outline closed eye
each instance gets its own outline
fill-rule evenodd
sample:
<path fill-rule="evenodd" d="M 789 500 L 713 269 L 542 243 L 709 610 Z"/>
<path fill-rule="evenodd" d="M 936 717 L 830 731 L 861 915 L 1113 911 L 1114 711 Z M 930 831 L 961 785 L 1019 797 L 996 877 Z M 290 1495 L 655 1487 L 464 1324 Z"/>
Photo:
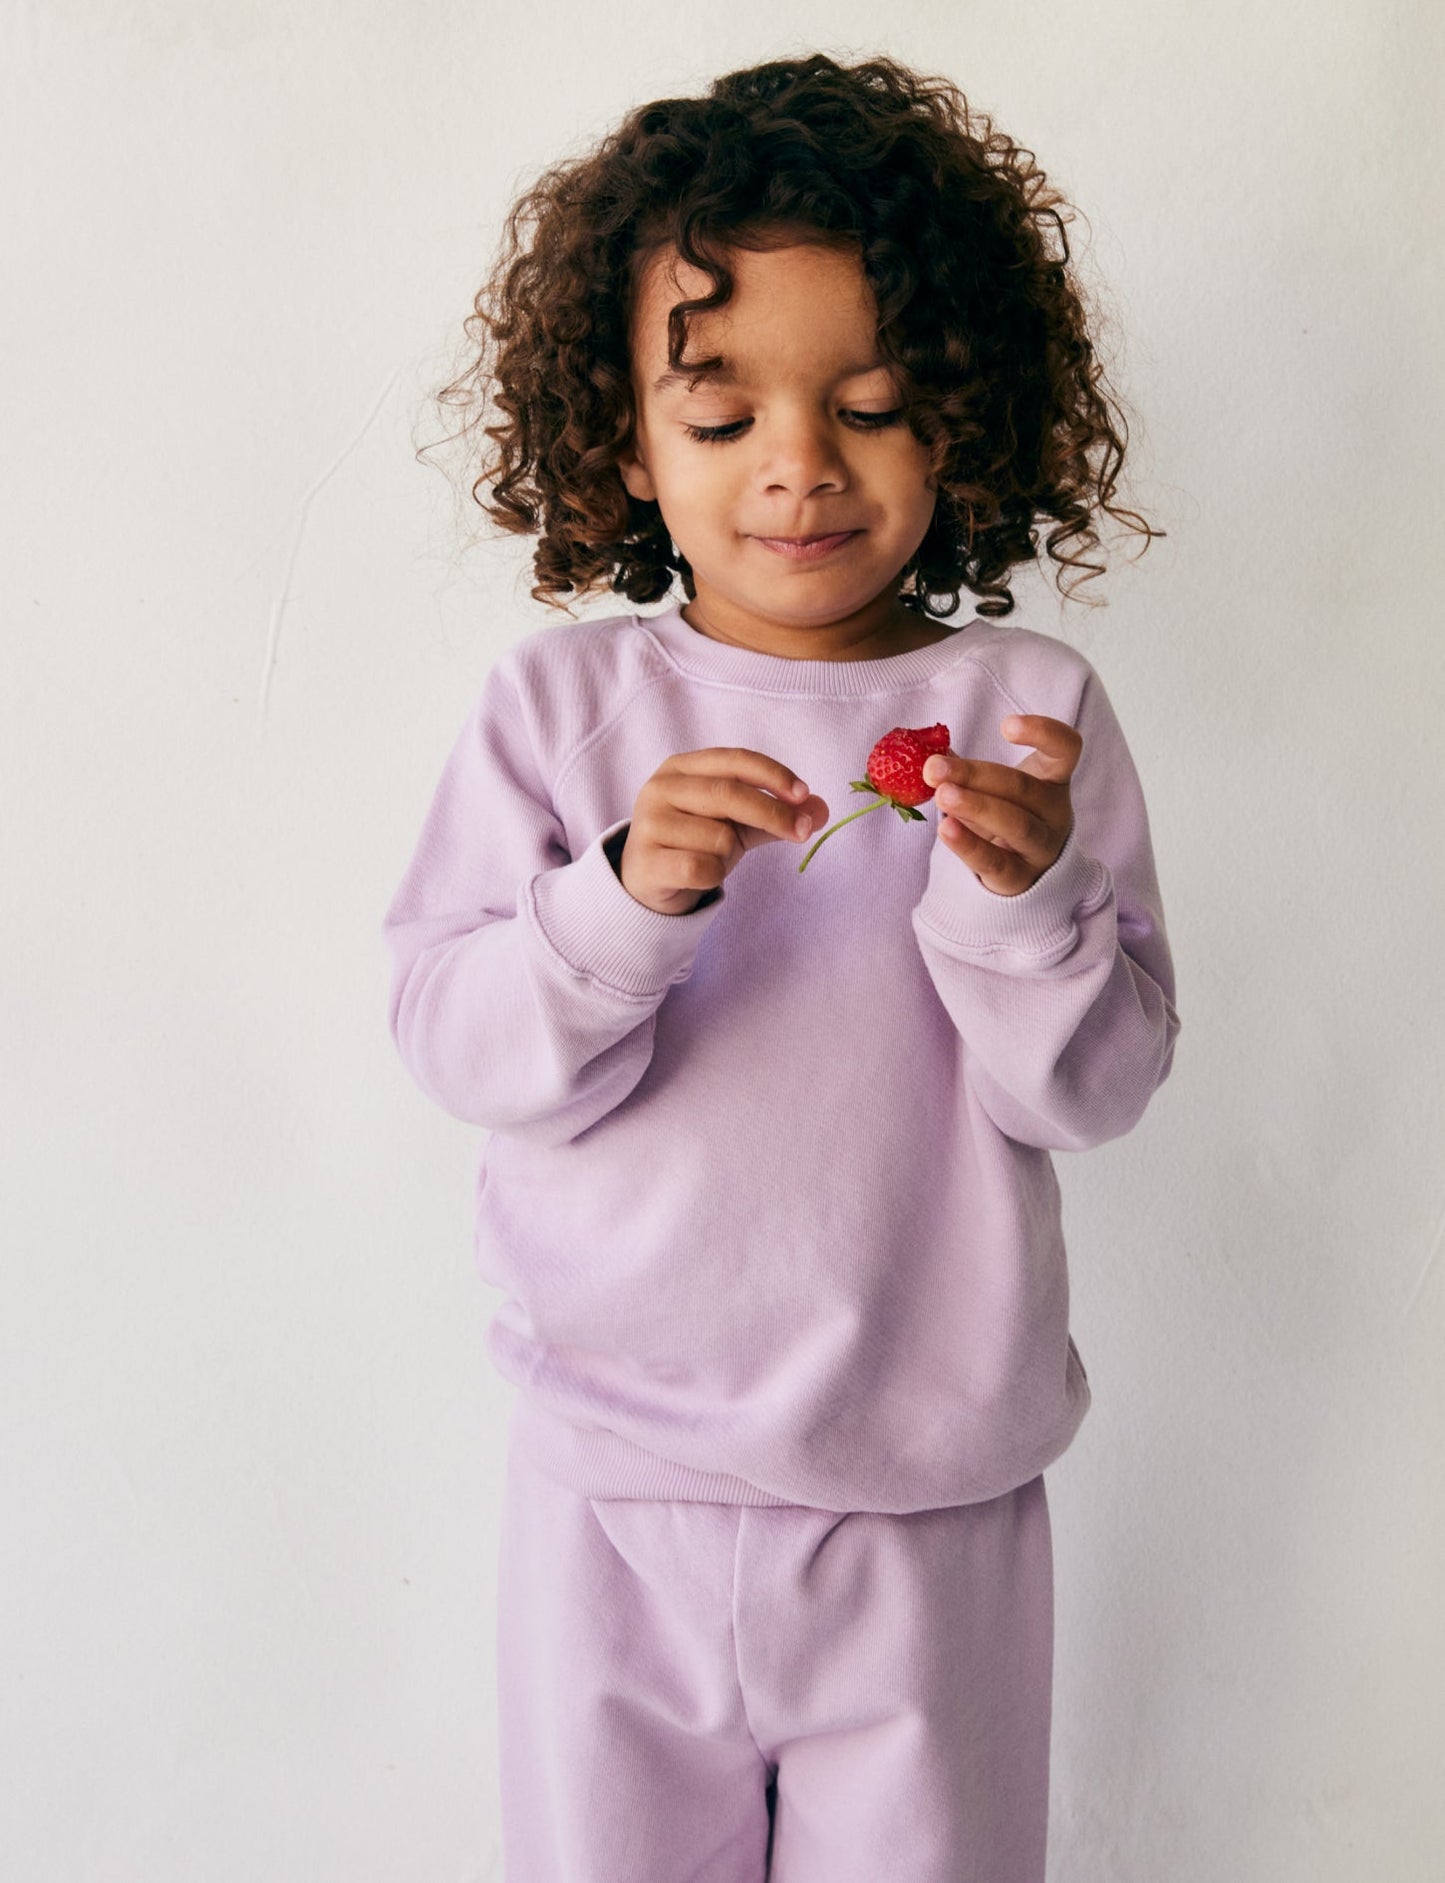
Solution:
<path fill-rule="evenodd" d="M 689 437 L 700 442 L 730 442 L 751 421 L 741 420 L 727 425 L 712 427 L 702 427 L 686 424 L 683 428 Z M 845 411 L 843 415 L 865 431 L 877 430 L 896 423 L 902 416 L 902 407 L 890 411 L 873 413 Z"/>

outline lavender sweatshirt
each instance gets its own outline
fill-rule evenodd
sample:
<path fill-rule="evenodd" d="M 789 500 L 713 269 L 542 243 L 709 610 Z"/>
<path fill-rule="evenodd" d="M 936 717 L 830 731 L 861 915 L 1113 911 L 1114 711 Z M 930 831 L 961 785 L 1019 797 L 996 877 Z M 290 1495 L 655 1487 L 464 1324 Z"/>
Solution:
<path fill-rule="evenodd" d="M 1068 1330 L 1069 1285 L 1053 1150 L 1081 1151 L 1129 1132 L 1170 1070 L 1178 1027 L 1174 979 L 1141 784 L 1101 679 L 1084 655 L 1045 633 L 976 617 L 930 648 L 867 661 L 788 659 L 705 638 L 672 608 L 538 629 L 496 660 L 448 758 L 386 919 L 392 1036 L 411 1078 L 450 1115 L 485 1129 L 474 1197 L 479 1272 L 506 1295 L 486 1334 L 492 1362 L 515 1387 L 515 1437 L 545 1471 L 584 1494 L 901 1512 L 988 1499 L 1028 1480 L 1064 1452 L 1089 1406 L 1089 1384 Z M 805 844 L 760 845 L 690 914 L 661 914 L 630 897 L 615 868 L 638 789 L 670 754 L 719 745 L 755 748 L 791 766 L 840 818 L 866 801 L 848 787 L 889 728 L 945 722 L 956 754 L 1012 764 L 1027 754 L 999 732 L 1009 712 L 1050 714 L 1078 727 L 1084 746 L 1071 786 L 1075 825 L 1056 862 L 1022 895 L 997 896 L 936 838 L 936 803 L 915 823 L 879 809 L 834 834 L 799 875 Z"/>

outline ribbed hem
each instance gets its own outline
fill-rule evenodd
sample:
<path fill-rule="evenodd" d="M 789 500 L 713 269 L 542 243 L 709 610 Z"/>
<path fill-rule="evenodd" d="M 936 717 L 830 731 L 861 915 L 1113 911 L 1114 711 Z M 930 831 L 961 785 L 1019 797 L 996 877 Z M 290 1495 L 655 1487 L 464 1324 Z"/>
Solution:
<path fill-rule="evenodd" d="M 1078 939 L 1078 915 L 1099 906 L 1114 889 L 1108 866 L 1084 852 L 1073 826 L 1057 859 L 1027 890 L 1010 897 L 987 889 L 967 864 L 940 841 L 931 855 L 928 887 L 911 915 L 916 932 L 927 929 L 928 937 L 948 953 L 958 956 L 988 958 L 1013 954 L 1032 968 L 1046 967 L 1070 954 Z"/>
<path fill-rule="evenodd" d="M 765 1491 L 732 1474 L 703 1472 L 661 1457 L 603 1428 L 581 1426 L 546 1411 L 519 1389 L 511 1410 L 509 1432 L 521 1450 L 544 1475 L 589 1498 L 602 1498 L 697 1501 L 756 1506 L 790 1506 L 790 1501 Z"/>
<path fill-rule="evenodd" d="M 641 1000 L 656 1000 L 672 983 L 688 979 L 701 938 L 727 898 L 722 886 L 716 899 L 681 915 L 658 912 L 633 898 L 615 872 L 603 846 L 630 821 L 630 817 L 616 821 L 595 835 L 569 866 L 541 871 L 522 886 L 520 903 L 548 945 L 568 967 L 619 994 Z"/>

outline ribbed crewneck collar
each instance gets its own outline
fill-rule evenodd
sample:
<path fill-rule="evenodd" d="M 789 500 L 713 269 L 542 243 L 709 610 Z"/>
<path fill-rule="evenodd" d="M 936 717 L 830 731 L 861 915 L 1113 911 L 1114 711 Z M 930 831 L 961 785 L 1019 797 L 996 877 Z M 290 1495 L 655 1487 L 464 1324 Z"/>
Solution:
<path fill-rule="evenodd" d="M 948 636 L 933 645 L 885 657 L 832 660 L 793 658 L 744 648 L 703 635 L 684 619 L 678 602 L 656 615 L 632 617 L 639 627 L 654 638 L 674 666 L 694 676 L 755 691 L 818 697 L 858 697 L 887 693 L 925 682 L 976 649 L 997 624 L 980 616 L 959 624 Z"/>

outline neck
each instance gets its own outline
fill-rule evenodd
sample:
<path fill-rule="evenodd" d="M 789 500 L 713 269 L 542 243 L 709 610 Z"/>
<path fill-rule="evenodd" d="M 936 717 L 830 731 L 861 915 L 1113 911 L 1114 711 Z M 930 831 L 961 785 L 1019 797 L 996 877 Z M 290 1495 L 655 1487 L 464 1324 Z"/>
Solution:
<path fill-rule="evenodd" d="M 680 607 L 679 613 L 688 626 L 704 637 L 750 651 L 817 660 L 854 660 L 874 658 L 931 644 L 949 633 L 943 624 L 929 624 L 921 615 L 897 602 L 882 621 L 870 626 L 864 619 L 807 629 L 780 631 L 789 638 L 798 637 L 806 643 L 801 647 L 780 647 L 771 637 L 730 633 L 712 618 L 711 601 L 705 610 L 695 600 Z"/>

